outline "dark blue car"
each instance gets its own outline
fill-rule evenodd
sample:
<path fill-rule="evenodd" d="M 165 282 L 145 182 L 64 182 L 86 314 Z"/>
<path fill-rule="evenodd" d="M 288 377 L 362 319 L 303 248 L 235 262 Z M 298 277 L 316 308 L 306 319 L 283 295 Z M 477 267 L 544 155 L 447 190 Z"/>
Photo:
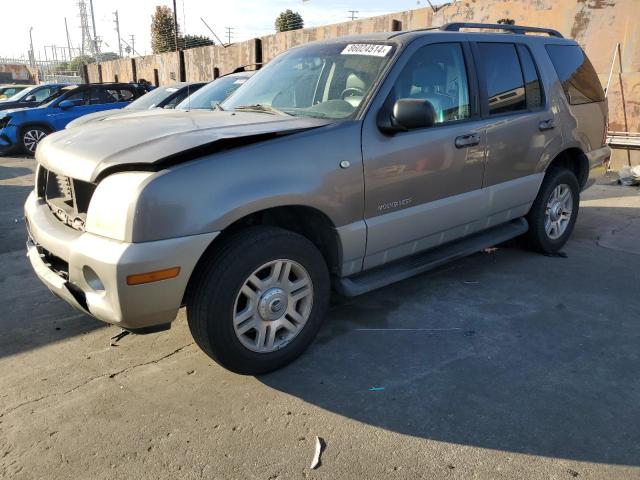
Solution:
<path fill-rule="evenodd" d="M 0 152 L 5 153 L 16 150 L 21 150 L 28 154 L 34 154 L 39 142 L 47 135 L 53 132 L 64 129 L 69 122 L 86 114 L 104 110 L 124 107 L 144 93 L 144 89 L 134 84 L 114 84 L 77 85 L 64 87 L 52 95 L 47 102 L 40 106 L 34 108 L 5 110 L 0 112 Z"/>

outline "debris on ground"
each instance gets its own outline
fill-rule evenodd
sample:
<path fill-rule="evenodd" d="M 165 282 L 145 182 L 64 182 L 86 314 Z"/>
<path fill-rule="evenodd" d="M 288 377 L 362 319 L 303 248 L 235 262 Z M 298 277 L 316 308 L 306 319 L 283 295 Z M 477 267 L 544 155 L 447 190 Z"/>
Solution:
<path fill-rule="evenodd" d="M 633 186 L 640 185 L 640 165 L 632 167 L 624 167 L 618 171 L 619 176 L 618 183 L 625 186 Z"/>
<path fill-rule="evenodd" d="M 373 386 L 369 388 L 369 391 L 384 391 L 385 389 L 385 387 L 381 387 Z"/>
<path fill-rule="evenodd" d="M 470 285 L 480 284 L 479 283 L 479 281 L 470 281 L 466 280 L 462 282 L 465 284 Z"/>
<path fill-rule="evenodd" d="M 126 330 L 122 329 L 119 333 L 112 337 L 111 336 L 110 346 L 118 346 L 118 343 L 121 339 L 130 334 L 130 332 Z"/>
<path fill-rule="evenodd" d="M 320 459 L 322 451 L 323 451 L 325 443 L 323 439 L 317 436 L 316 435 L 316 440 L 314 456 L 311 463 L 310 468 L 312 469 L 316 469 L 321 463 Z"/>
<path fill-rule="evenodd" d="M 498 249 L 497 247 L 489 247 L 482 250 L 483 253 L 490 254 L 494 253 L 499 250 Z"/>

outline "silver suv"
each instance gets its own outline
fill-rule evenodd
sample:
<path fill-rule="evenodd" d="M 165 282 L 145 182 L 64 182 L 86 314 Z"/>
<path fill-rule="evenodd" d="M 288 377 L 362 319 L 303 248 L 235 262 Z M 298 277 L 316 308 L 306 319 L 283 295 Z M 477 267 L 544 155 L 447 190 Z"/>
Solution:
<path fill-rule="evenodd" d="M 289 50 L 268 64 L 215 110 L 155 112 L 80 127 L 48 136 L 37 149 L 37 182 L 25 205 L 29 258 L 37 274 L 50 290 L 83 312 L 131 331 L 146 332 L 168 328 L 181 306 L 186 306 L 189 327 L 198 345 L 224 367 L 243 374 L 265 373 L 283 366 L 301 354 L 315 338 L 327 309 L 331 288 L 346 296 L 359 295 L 519 235 L 537 252 L 556 252 L 565 244 L 575 225 L 581 192 L 592 168 L 607 161 L 611 152 L 605 144 L 607 105 L 595 71 L 579 45 L 552 30 L 503 25 L 451 24 L 436 30 L 373 34 L 314 43 Z M 460 32 L 461 28 L 492 31 Z"/>

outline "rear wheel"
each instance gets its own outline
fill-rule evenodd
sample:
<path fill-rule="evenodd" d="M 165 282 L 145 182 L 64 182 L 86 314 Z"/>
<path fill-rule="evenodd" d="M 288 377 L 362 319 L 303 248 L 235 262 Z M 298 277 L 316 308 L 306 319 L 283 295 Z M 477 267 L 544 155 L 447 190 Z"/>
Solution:
<path fill-rule="evenodd" d="M 25 153 L 29 154 L 34 155 L 36 150 L 37 146 L 41 140 L 45 138 L 50 132 L 46 127 L 38 126 L 30 126 L 23 129 L 21 133 L 21 139 L 22 147 Z"/>
<path fill-rule="evenodd" d="M 227 369 L 243 374 L 261 374 L 280 368 L 297 358 L 310 344 L 319 330 L 328 305 L 330 287 L 328 269 L 320 252 L 309 240 L 295 233 L 272 227 L 252 227 L 229 238 L 205 259 L 194 275 L 192 292 L 187 301 L 187 314 L 189 326 L 196 343 L 212 358 Z"/>
<path fill-rule="evenodd" d="M 565 169 L 551 169 L 546 175 L 538 195 L 527 217 L 529 224 L 529 230 L 527 234 L 528 243 L 532 249 L 545 253 L 555 253 L 564 245 L 572 233 L 578 214 L 580 189 L 574 173 Z"/>

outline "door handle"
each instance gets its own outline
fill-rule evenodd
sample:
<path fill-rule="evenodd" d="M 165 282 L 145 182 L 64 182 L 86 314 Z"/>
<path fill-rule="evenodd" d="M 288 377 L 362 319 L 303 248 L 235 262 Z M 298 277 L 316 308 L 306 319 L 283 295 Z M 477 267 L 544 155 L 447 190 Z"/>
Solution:
<path fill-rule="evenodd" d="M 480 138 L 479 134 L 467 134 L 460 136 L 456 137 L 455 142 L 455 146 L 460 149 L 477 145 L 480 143 Z"/>
<path fill-rule="evenodd" d="M 539 130 L 542 131 L 554 129 L 556 126 L 555 120 L 553 119 L 546 119 L 548 120 L 541 121 L 539 124 Z"/>

